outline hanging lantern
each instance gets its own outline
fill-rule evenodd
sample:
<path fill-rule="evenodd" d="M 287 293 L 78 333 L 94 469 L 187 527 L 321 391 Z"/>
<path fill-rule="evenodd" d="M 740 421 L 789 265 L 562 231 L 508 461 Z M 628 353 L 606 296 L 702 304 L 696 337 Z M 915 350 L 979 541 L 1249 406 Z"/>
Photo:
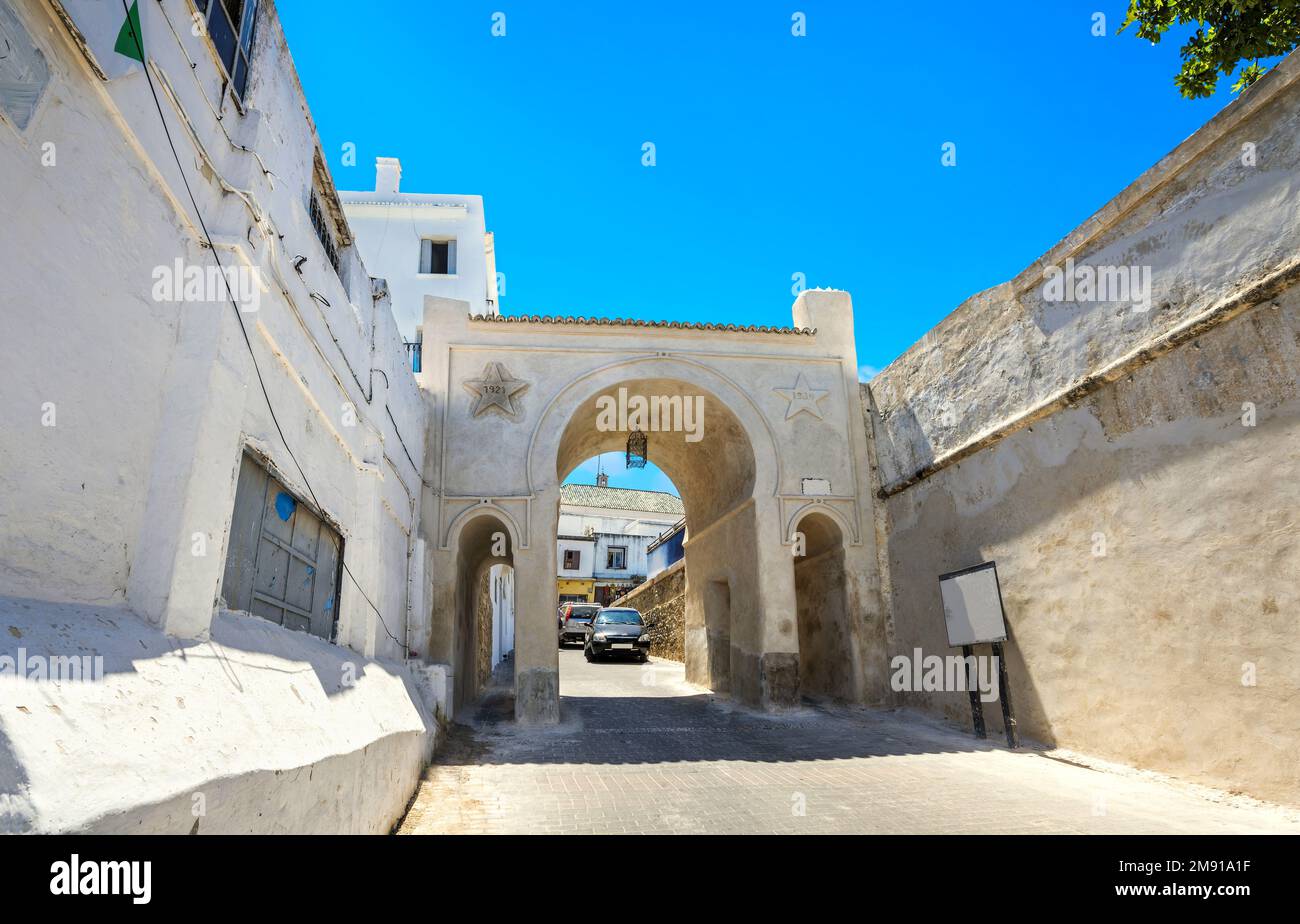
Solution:
<path fill-rule="evenodd" d="M 626 468 L 643 468 L 647 462 L 648 454 L 648 444 L 646 434 L 638 429 L 630 434 L 627 442 L 626 453 Z"/>

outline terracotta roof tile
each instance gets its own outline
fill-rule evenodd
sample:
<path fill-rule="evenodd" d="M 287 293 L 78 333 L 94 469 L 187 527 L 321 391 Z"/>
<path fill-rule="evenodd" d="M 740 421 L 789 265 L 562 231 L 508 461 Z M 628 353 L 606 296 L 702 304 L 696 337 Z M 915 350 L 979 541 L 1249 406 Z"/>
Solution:
<path fill-rule="evenodd" d="M 577 316 L 506 315 L 492 314 L 469 314 L 469 320 L 499 323 L 563 324 L 587 326 L 608 326 L 653 328 L 792 335 L 812 335 L 816 333 L 816 328 L 804 328 L 669 321 L 649 321 L 627 318 L 590 318 Z"/>
<path fill-rule="evenodd" d="M 561 503 L 577 506 L 647 512 L 682 516 L 685 510 L 679 497 L 664 492 L 596 486 L 570 483 L 561 486 Z"/>

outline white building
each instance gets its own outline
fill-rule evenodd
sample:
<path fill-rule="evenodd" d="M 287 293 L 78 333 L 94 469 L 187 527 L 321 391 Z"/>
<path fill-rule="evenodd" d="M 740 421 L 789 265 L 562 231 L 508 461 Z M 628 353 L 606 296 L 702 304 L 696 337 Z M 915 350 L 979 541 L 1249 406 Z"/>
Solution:
<path fill-rule="evenodd" d="M 559 603 L 589 601 L 594 599 L 594 568 L 596 537 L 585 533 L 569 534 L 564 531 L 567 525 L 586 529 L 572 518 L 567 524 L 562 520 L 557 539 L 557 598 Z"/>
<path fill-rule="evenodd" d="M 482 196 L 400 192 L 401 164 L 398 158 L 378 157 L 375 164 L 376 176 L 374 191 L 342 191 L 338 194 L 358 251 L 370 273 L 385 279 L 391 298 L 393 317 L 410 354 L 414 372 L 421 371 L 420 343 L 425 294 L 466 301 L 472 314 L 499 315 L 497 278 L 492 234 L 486 230 Z M 489 578 L 492 613 L 491 663 L 494 668 L 514 651 L 514 571 L 509 565 L 492 565 Z"/>
<path fill-rule="evenodd" d="M 492 622 L 491 662 L 493 669 L 504 659 L 512 655 L 514 650 L 515 626 L 514 570 L 510 565 L 496 564 L 491 567 L 489 574 L 491 601 L 493 617 Z"/>
<path fill-rule="evenodd" d="M 608 487 L 608 476 L 602 474 L 597 485 L 568 484 L 562 485 L 557 545 L 557 589 L 559 598 L 607 603 L 644 581 L 648 573 L 647 547 L 683 516 L 684 508 L 679 497 L 669 493 Z"/>
<path fill-rule="evenodd" d="M 376 158 L 376 181 L 374 191 L 342 191 L 338 194 L 362 259 L 372 275 L 386 279 L 391 293 L 394 316 L 402 336 L 409 343 L 419 340 L 425 294 L 466 301 L 472 314 L 498 314 L 498 291 L 492 233 L 486 231 L 482 196 L 400 193 L 401 164 L 397 158 Z"/>

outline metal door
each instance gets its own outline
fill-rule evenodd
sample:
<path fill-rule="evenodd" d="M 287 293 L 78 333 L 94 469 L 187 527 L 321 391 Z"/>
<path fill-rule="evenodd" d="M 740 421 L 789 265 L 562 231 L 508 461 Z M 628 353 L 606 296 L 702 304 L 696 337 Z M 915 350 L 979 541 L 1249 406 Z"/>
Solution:
<path fill-rule="evenodd" d="M 341 536 L 295 497 L 258 462 L 245 453 L 241 463 L 221 594 L 229 608 L 249 612 L 290 628 L 332 640 L 337 619 Z"/>

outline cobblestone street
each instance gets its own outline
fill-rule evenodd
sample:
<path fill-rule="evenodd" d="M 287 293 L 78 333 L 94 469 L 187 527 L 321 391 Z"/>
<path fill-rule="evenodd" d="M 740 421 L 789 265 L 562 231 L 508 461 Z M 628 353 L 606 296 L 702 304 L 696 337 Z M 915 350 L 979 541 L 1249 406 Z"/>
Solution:
<path fill-rule="evenodd" d="M 979 742 L 964 733 L 906 714 L 808 708 L 795 715 L 769 716 L 734 708 L 684 683 L 682 665 L 672 662 L 587 664 L 576 648 L 560 652 L 563 724 L 547 729 L 520 730 L 508 718 L 509 699 L 488 697 L 471 727 L 457 725 L 430 768 L 399 833 L 943 833 L 947 832 L 1158 833 L 1300 832 L 1300 820 L 1290 813 L 1240 800 L 1212 801 L 1199 790 L 1126 770 L 1094 770 L 1025 750 L 1014 752 Z"/>

